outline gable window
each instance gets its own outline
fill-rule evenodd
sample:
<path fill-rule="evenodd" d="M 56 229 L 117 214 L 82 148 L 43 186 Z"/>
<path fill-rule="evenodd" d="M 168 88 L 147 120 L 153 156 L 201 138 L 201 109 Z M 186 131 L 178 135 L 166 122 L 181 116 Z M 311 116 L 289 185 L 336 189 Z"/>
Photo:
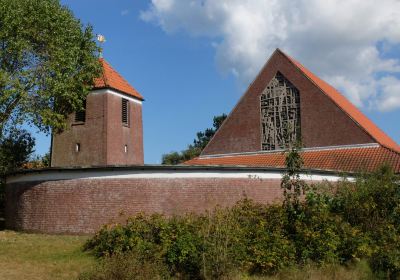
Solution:
<path fill-rule="evenodd" d="M 122 117 L 122 124 L 125 126 L 129 126 L 129 101 L 126 99 L 122 98 L 122 105 L 121 109 Z"/>
<path fill-rule="evenodd" d="M 285 78 L 281 73 L 277 72 L 277 73 L 264 90 L 261 95 L 261 119 L 262 141 L 262 150 L 271 150 L 284 149 L 289 147 L 301 139 L 300 122 L 300 97 L 298 89 Z"/>
<path fill-rule="evenodd" d="M 84 100 L 83 105 L 83 110 L 77 111 L 75 113 L 75 122 L 77 122 L 82 123 L 86 121 L 86 100 Z"/>

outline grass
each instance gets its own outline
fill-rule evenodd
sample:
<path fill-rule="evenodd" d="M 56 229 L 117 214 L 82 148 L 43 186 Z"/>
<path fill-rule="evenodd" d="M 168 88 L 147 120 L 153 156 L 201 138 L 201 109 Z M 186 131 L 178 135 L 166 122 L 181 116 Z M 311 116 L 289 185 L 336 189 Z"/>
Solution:
<path fill-rule="evenodd" d="M 51 235 L 19 233 L 12 231 L 0 231 L 0 279 L 14 280 L 19 279 L 41 280 L 54 279 L 76 279 L 81 272 L 91 268 L 95 262 L 95 259 L 87 253 L 82 253 L 82 245 L 88 237 L 76 236 Z"/>

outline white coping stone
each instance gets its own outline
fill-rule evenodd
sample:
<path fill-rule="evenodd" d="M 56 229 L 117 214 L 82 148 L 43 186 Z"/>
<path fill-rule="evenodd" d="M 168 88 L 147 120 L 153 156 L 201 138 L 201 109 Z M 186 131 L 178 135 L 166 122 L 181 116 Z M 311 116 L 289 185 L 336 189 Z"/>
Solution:
<path fill-rule="evenodd" d="M 256 179 L 281 179 L 283 174 L 282 172 L 276 171 L 267 171 L 261 172 L 221 170 L 215 171 L 196 171 L 190 170 L 186 171 L 178 170 L 99 170 L 85 171 L 79 170 L 57 171 L 53 171 L 48 171 L 34 172 L 26 174 L 17 174 L 7 178 L 7 184 L 12 183 L 35 181 L 48 181 L 61 180 L 84 179 L 98 180 L 107 179 L 164 179 L 205 178 L 225 178 Z M 306 173 L 300 174 L 300 178 L 304 180 L 315 181 L 323 181 L 336 182 L 342 180 L 343 177 L 335 175 L 326 175 Z M 345 178 L 351 182 L 355 179 L 351 177 Z"/>
<path fill-rule="evenodd" d="M 103 94 L 110 94 L 115 95 L 122 98 L 129 100 L 138 104 L 142 105 L 142 101 L 136 98 L 126 94 L 122 94 L 115 91 L 111 89 L 101 89 L 97 90 L 94 90 L 89 93 L 94 95 Z"/>

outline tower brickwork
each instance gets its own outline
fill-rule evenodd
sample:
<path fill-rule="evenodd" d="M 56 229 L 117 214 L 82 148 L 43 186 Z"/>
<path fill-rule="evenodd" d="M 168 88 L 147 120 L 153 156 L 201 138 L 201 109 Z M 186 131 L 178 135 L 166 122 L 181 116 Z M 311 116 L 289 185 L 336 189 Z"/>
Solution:
<path fill-rule="evenodd" d="M 139 165 L 144 163 L 143 146 L 142 105 L 143 97 L 120 75 L 102 58 L 103 75 L 95 80 L 95 86 L 92 92 L 88 95 L 86 100 L 85 111 L 71 114 L 68 119 L 68 128 L 62 133 L 53 135 L 51 163 L 52 167 L 93 166 L 128 165 Z"/>

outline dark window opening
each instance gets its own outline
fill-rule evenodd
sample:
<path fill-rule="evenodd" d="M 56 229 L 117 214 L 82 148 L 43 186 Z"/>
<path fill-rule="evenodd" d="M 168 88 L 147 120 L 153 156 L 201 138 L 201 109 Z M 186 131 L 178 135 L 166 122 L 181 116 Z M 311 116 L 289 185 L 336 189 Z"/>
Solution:
<path fill-rule="evenodd" d="M 75 122 L 85 122 L 86 120 L 86 99 L 83 103 L 83 110 L 82 110 L 75 112 Z"/>
<path fill-rule="evenodd" d="M 75 150 L 76 152 L 80 152 L 81 148 L 80 143 L 76 143 Z"/>
<path fill-rule="evenodd" d="M 122 124 L 126 126 L 129 126 L 129 102 L 128 100 L 123 98 L 122 101 Z"/>

